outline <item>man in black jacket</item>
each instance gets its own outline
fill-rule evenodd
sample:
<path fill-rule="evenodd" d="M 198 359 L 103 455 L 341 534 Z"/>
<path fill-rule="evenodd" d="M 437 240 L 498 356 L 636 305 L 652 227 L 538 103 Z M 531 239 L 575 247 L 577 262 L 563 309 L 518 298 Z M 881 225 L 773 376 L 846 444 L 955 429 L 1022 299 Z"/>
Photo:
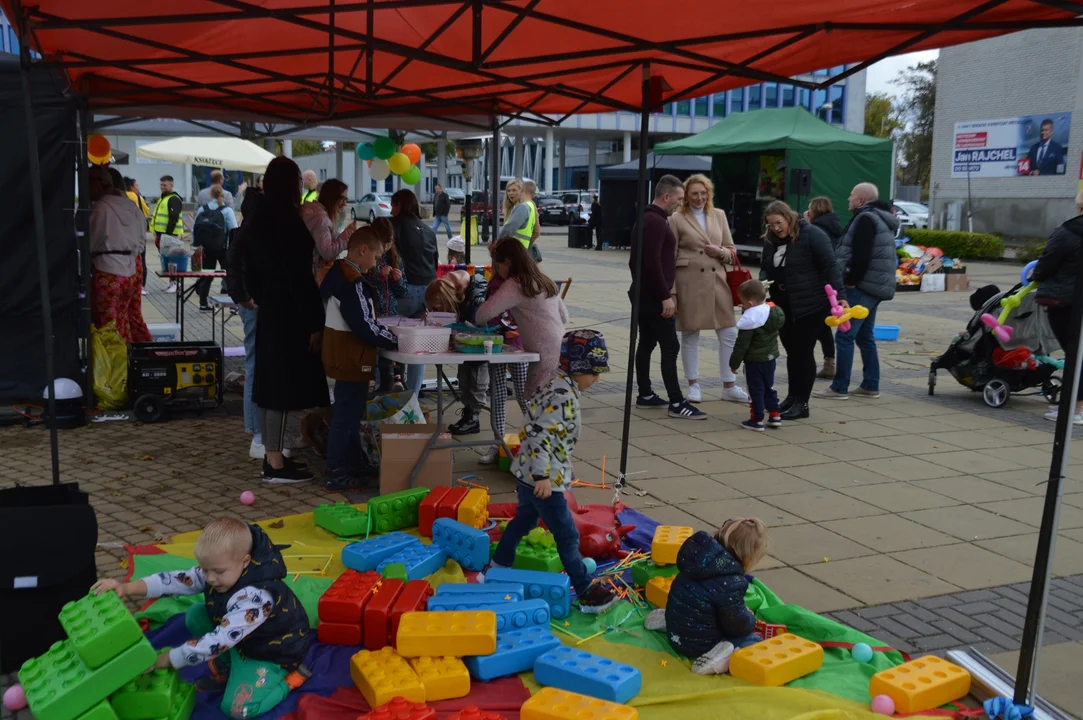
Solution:
<path fill-rule="evenodd" d="M 442 224 L 446 230 L 447 238 L 450 240 L 452 236 L 452 232 L 449 220 L 451 205 L 450 199 L 448 195 L 440 184 L 436 184 L 434 190 L 433 206 L 434 222 L 432 228 L 434 232 L 437 232 Z"/>
<path fill-rule="evenodd" d="M 635 363 L 639 393 L 636 403 L 637 407 L 668 407 L 668 415 L 673 418 L 697 420 L 706 419 L 707 415 L 686 401 L 681 391 L 677 371 L 677 358 L 680 348 L 675 325 L 676 299 L 672 292 L 675 280 L 676 258 L 676 238 L 669 226 L 668 218 L 681 204 L 684 194 L 683 184 L 673 175 L 664 175 L 656 184 L 653 202 L 643 212 L 642 269 L 641 283 L 637 286 L 635 279 L 636 274 L 638 226 L 632 229 L 632 250 L 630 260 L 632 283 L 629 293 L 630 299 L 639 296 L 638 330 L 639 337 Z M 650 376 L 651 357 L 655 347 L 661 345 L 661 370 L 669 402 L 652 392 Z"/>
<path fill-rule="evenodd" d="M 590 217 L 588 223 L 588 229 L 597 236 L 597 243 L 595 250 L 600 252 L 603 248 L 603 241 L 602 237 L 604 216 L 602 207 L 596 194 L 591 194 L 592 202 L 590 208 Z"/>

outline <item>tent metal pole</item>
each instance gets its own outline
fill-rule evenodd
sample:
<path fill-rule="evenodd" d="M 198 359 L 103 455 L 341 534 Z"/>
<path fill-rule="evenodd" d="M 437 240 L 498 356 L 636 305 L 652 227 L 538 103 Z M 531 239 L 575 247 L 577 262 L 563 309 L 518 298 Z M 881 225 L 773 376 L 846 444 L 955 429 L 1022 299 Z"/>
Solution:
<path fill-rule="evenodd" d="M 46 243 L 41 174 L 38 140 L 32 100 L 30 77 L 31 70 L 30 41 L 25 18 L 21 18 L 20 54 L 21 74 L 27 133 L 27 142 L 38 265 L 38 269 L 45 348 L 45 367 L 48 422 L 50 434 L 50 445 L 52 480 L 54 485 L 60 485 L 57 422 L 55 390 L 54 336 L 49 279 L 48 254 Z"/>
<path fill-rule="evenodd" d="M 78 112 L 79 133 L 77 171 L 78 175 L 78 203 L 75 218 L 76 238 L 80 264 L 79 277 L 80 307 L 80 336 L 82 341 L 84 366 L 83 383 L 84 401 L 89 405 L 94 402 L 92 377 L 93 357 L 90 329 L 92 324 L 92 314 L 90 300 L 90 278 L 91 266 L 89 246 L 89 220 L 90 210 L 89 187 L 89 167 L 87 149 L 91 116 L 85 100 L 80 100 Z"/>
<path fill-rule="evenodd" d="M 636 236 L 632 239 L 636 258 L 631 296 L 632 308 L 627 372 L 619 473 L 617 484 L 618 489 L 623 487 L 626 481 L 632 397 L 635 371 L 635 357 L 638 334 L 643 257 L 644 211 L 649 200 L 648 193 L 650 186 L 647 175 L 647 155 L 650 107 L 650 63 L 644 63 L 642 67 L 637 201 L 636 212 Z"/>
<path fill-rule="evenodd" d="M 490 171 L 491 183 L 490 187 L 491 195 L 491 216 L 492 230 L 490 242 L 495 243 L 500 229 L 500 179 L 501 157 L 501 134 L 498 119 L 494 115 L 492 125 L 492 137 L 489 158 L 491 164 Z"/>
<path fill-rule="evenodd" d="M 1065 349 L 1067 354 L 1055 430 L 1053 450 L 1023 631 L 1013 700 L 1018 706 L 1037 698 L 1037 671 L 1045 620 L 1064 482 L 1068 467 L 1076 399 L 1079 393 L 1081 365 L 1080 339 L 1083 334 L 1083 265 L 1081 265 L 1075 283 L 1071 322 L 1076 331 L 1073 346 Z"/>

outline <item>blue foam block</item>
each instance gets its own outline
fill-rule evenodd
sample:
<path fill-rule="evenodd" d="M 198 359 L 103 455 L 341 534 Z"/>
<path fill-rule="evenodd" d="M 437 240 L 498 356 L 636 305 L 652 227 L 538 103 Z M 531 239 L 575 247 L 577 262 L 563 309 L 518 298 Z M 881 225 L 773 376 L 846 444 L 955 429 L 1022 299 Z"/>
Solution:
<path fill-rule="evenodd" d="M 561 646 L 560 640 L 545 627 L 534 626 L 521 629 L 498 633 L 496 639 L 497 646 L 495 653 L 485 656 L 474 656 L 464 657 L 463 661 L 472 677 L 477 680 L 486 681 L 527 671 L 533 667 L 538 657 L 549 651 Z"/>
<path fill-rule="evenodd" d="M 543 599 L 533 599 L 519 602 L 512 602 L 489 606 L 497 615 L 497 632 L 501 633 L 506 631 L 517 630 L 532 626 L 548 627 L 551 614 L 549 606 Z"/>
<path fill-rule="evenodd" d="M 435 595 L 427 599 L 427 607 L 429 611 L 471 610 L 476 609 L 491 609 L 495 610 L 496 606 L 503 604 L 511 604 L 511 601 L 504 601 L 505 595 L 492 593 L 481 593 L 479 594 L 451 594 Z"/>
<path fill-rule="evenodd" d="M 439 518 L 433 523 L 432 534 L 433 543 L 441 547 L 450 558 L 456 560 L 465 570 L 481 571 L 489 561 L 490 538 L 486 532 L 449 518 Z"/>
<path fill-rule="evenodd" d="M 422 543 L 415 537 L 399 532 L 392 532 L 359 542 L 349 544 L 343 548 L 341 558 L 344 565 L 351 569 L 362 572 L 376 570 L 384 560 L 410 547 L 416 546 L 421 547 Z"/>
<path fill-rule="evenodd" d="M 638 694 L 642 685 L 642 676 L 638 669 L 598 655 L 562 645 L 538 657 L 533 666 L 535 679 L 539 684 L 622 704 L 626 703 Z"/>
<path fill-rule="evenodd" d="M 425 578 L 443 567 L 447 559 L 446 555 L 443 550 L 434 545 L 424 545 L 418 542 L 416 546 L 409 546 L 398 553 L 382 561 L 376 568 L 382 574 L 384 569 L 387 565 L 397 563 L 405 566 L 408 580 L 416 580 Z"/>
<path fill-rule="evenodd" d="M 491 568 L 485 577 L 485 586 L 491 583 L 520 583 L 525 591 L 524 599 L 542 598 L 550 605 L 552 617 L 556 619 L 565 619 L 570 613 L 570 580 L 568 576 L 560 573 L 503 568 Z"/>
<path fill-rule="evenodd" d="M 518 602 L 524 600 L 524 586 L 519 583 L 487 583 L 444 583 L 439 586 L 436 594 L 443 595 L 502 594 L 508 596 L 505 600 Z"/>

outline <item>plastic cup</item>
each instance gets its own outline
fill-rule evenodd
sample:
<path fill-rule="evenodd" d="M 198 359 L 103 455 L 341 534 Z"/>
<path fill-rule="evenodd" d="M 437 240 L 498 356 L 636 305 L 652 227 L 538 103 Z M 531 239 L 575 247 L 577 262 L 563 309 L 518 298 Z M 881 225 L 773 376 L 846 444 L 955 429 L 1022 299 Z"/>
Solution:
<path fill-rule="evenodd" d="M 176 273 L 177 271 L 177 264 L 175 263 L 168 263 L 168 272 L 171 273 Z"/>
<path fill-rule="evenodd" d="M 494 344 L 492 340 L 485 340 L 483 344 L 484 346 L 484 350 L 485 354 L 493 354 L 493 346 Z"/>

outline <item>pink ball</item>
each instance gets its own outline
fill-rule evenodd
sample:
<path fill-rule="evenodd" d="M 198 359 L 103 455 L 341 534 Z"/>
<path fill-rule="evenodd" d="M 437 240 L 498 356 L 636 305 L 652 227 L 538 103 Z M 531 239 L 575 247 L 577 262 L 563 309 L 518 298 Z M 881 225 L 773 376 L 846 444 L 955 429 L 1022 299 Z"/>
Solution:
<path fill-rule="evenodd" d="M 3 698 L 3 706 L 10 711 L 19 711 L 27 706 L 27 701 L 25 692 L 20 684 L 16 684 L 4 691 Z"/>
<path fill-rule="evenodd" d="M 879 714 L 887 716 L 893 716 L 895 712 L 895 703 L 889 695 L 881 694 L 872 699 L 871 708 L 873 712 Z"/>
<path fill-rule="evenodd" d="M 240 496 L 240 502 L 247 506 L 253 505 L 255 501 L 255 496 L 253 492 L 249 490 L 243 491 Z"/>

